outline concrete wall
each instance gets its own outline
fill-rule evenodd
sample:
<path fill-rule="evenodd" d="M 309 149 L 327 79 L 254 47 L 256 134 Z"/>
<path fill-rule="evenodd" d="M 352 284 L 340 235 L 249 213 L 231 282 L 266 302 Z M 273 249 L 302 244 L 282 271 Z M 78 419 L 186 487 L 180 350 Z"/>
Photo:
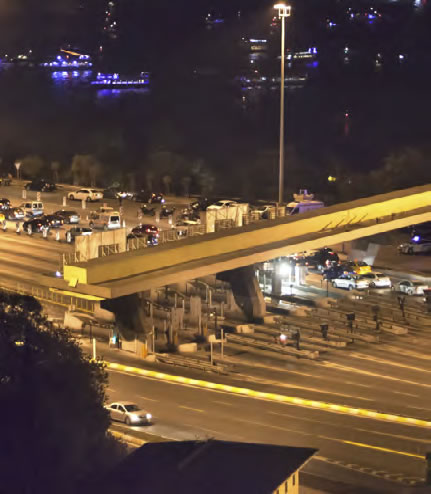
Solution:
<path fill-rule="evenodd" d="M 273 491 L 273 494 L 299 494 L 299 471 L 297 471 L 291 475 L 286 481 L 279 485 L 278 488 Z"/>
<path fill-rule="evenodd" d="M 118 244 L 118 252 L 125 252 L 127 248 L 126 229 L 122 228 L 120 229 L 112 230 L 104 232 L 95 232 L 91 235 L 87 236 L 79 236 L 75 238 L 75 251 L 80 253 L 83 259 L 93 259 L 99 257 L 99 247 L 102 246 Z"/>
<path fill-rule="evenodd" d="M 206 212 L 206 232 L 208 233 L 216 231 L 216 222 L 224 220 L 232 220 L 235 225 L 239 227 L 243 225 L 243 215 L 248 214 L 249 204 L 239 204 L 230 207 L 226 207 L 216 210 L 208 209 Z"/>

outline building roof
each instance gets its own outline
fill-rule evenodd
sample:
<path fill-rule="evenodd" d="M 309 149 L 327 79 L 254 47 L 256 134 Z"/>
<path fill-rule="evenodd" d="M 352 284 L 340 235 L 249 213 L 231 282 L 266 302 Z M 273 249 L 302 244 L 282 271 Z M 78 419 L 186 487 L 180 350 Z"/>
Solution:
<path fill-rule="evenodd" d="M 168 492 L 184 492 L 191 494 L 204 492 L 208 494 L 224 494 L 245 492 L 259 494 L 272 492 L 294 472 L 307 462 L 317 450 L 311 448 L 291 447 L 262 444 L 218 441 L 213 439 L 205 441 L 193 441 L 148 443 L 131 454 L 119 465 L 110 472 L 97 486 L 105 493 L 141 494 L 164 494 Z"/>

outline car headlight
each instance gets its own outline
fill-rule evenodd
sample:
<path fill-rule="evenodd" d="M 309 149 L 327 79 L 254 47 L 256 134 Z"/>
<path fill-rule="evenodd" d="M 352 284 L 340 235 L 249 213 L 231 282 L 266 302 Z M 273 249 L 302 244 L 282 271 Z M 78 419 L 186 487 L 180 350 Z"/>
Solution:
<path fill-rule="evenodd" d="M 149 420 L 153 417 L 152 416 L 150 413 L 147 413 L 145 416 L 146 419 Z"/>
<path fill-rule="evenodd" d="M 139 416 L 135 414 L 131 414 L 130 417 L 132 421 L 139 421 L 140 419 L 140 417 Z"/>

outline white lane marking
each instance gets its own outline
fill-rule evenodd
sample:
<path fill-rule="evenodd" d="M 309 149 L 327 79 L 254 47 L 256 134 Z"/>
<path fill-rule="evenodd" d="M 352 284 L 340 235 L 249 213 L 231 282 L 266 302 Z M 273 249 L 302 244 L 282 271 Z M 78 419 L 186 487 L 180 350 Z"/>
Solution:
<path fill-rule="evenodd" d="M 137 396 L 141 399 L 142 399 L 150 401 L 155 402 L 161 401 L 156 399 L 155 399 L 144 396 Z"/>

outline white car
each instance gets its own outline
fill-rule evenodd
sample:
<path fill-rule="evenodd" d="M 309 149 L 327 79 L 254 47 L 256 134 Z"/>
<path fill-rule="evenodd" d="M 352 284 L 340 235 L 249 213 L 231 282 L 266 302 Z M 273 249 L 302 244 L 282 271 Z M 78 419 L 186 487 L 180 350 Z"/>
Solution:
<path fill-rule="evenodd" d="M 367 280 L 370 288 L 391 288 L 392 284 L 391 280 L 386 274 L 378 272 L 370 272 L 372 273 L 368 273 L 361 275 L 361 278 Z"/>
<path fill-rule="evenodd" d="M 81 201 L 84 200 L 88 202 L 92 202 L 97 201 L 103 199 L 103 193 L 94 189 L 89 188 L 87 189 L 80 189 L 76 191 L 70 192 L 67 197 L 71 200 L 77 200 Z"/>
<path fill-rule="evenodd" d="M 119 401 L 108 405 L 105 408 L 110 412 L 111 419 L 120 421 L 125 423 L 128 425 L 135 425 L 144 423 L 146 424 L 150 424 L 152 419 L 152 415 L 145 410 L 142 409 L 137 405 L 131 402 L 123 401 Z"/>
<path fill-rule="evenodd" d="M 356 289 L 359 290 L 368 288 L 369 284 L 369 281 L 365 279 L 361 276 L 357 276 L 349 274 L 344 274 L 332 280 L 332 285 L 337 288 L 344 288 L 350 290 Z"/>
<path fill-rule="evenodd" d="M 211 210 L 216 210 L 224 208 L 233 206 L 239 204 L 235 201 L 229 200 L 221 200 L 207 207 L 209 208 L 206 209 Z"/>
<path fill-rule="evenodd" d="M 427 285 L 420 281 L 403 280 L 396 285 L 396 289 L 400 292 L 404 293 L 408 295 L 424 295 L 424 290 L 428 290 L 428 285 Z"/>
<path fill-rule="evenodd" d="M 406 243 L 399 245 L 398 249 L 399 253 L 412 255 L 415 254 L 424 254 L 431 253 L 431 241 L 423 240 L 417 239 L 419 240 Z"/>

